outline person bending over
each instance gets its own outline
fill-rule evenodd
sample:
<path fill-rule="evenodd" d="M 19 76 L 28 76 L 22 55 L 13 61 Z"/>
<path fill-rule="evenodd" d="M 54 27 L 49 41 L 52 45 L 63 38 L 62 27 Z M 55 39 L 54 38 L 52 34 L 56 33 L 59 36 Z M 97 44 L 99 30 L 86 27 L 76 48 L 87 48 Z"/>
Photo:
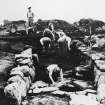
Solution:
<path fill-rule="evenodd" d="M 52 64 L 47 67 L 47 68 L 49 76 L 50 79 L 53 85 L 59 82 L 63 82 L 64 80 L 63 76 L 63 72 L 61 68 L 56 64 Z"/>

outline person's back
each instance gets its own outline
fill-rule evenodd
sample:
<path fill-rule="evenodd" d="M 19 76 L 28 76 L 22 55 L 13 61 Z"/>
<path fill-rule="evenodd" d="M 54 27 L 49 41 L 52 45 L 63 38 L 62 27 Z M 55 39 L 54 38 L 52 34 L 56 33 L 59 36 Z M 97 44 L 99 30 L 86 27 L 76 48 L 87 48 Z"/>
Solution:
<path fill-rule="evenodd" d="M 47 67 L 47 68 L 49 75 L 50 81 L 51 79 L 52 84 L 55 84 L 57 82 L 63 82 L 64 78 L 63 80 L 63 72 L 61 68 L 56 64 L 52 64 Z"/>
<path fill-rule="evenodd" d="M 53 35 L 51 34 L 53 34 L 50 29 L 46 28 L 43 33 L 43 36 L 46 37 L 51 38 L 49 39 L 53 40 Z"/>

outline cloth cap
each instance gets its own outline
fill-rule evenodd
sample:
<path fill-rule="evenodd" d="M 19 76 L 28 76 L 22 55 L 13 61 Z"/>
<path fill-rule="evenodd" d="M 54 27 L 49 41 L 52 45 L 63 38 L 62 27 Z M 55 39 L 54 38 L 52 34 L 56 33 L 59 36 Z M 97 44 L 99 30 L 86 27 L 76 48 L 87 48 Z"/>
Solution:
<path fill-rule="evenodd" d="M 28 7 L 28 9 L 31 9 L 31 7 Z"/>

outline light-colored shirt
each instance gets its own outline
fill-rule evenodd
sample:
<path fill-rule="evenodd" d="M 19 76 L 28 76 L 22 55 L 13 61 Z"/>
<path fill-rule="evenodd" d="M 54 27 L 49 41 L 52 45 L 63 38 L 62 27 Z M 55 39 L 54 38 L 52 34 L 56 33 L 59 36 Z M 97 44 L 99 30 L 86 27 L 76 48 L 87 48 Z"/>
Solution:
<path fill-rule="evenodd" d="M 58 40 L 58 42 L 62 42 L 66 41 L 67 43 L 68 49 L 70 50 L 71 38 L 67 36 L 66 36 L 64 32 L 59 33 L 61 34 L 61 36 Z"/>
<path fill-rule="evenodd" d="M 27 14 L 27 18 L 33 18 L 34 17 L 34 13 L 32 11 L 28 11 Z"/>

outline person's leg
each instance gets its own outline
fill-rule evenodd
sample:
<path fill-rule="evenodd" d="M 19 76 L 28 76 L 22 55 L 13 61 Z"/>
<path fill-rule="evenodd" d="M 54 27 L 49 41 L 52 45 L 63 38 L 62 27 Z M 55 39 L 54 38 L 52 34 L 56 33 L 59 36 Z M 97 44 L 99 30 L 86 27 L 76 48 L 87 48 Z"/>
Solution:
<path fill-rule="evenodd" d="M 33 18 L 30 18 L 30 26 L 33 26 Z"/>
<path fill-rule="evenodd" d="M 30 17 L 28 20 L 28 27 L 30 27 Z"/>

